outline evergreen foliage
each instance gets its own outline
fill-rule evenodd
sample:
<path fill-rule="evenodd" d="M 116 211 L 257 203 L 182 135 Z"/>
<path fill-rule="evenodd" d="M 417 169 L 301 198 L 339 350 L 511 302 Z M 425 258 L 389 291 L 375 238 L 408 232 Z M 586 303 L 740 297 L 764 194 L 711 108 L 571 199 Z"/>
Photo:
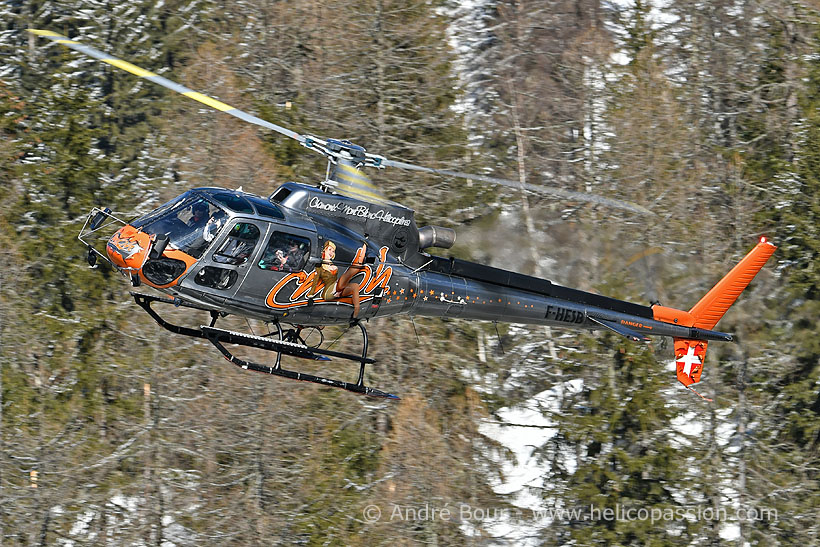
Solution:
<path fill-rule="evenodd" d="M 124 2 L 34 0 L 0 3 L 0 254 L 0 544 L 313 545 L 548 543 L 573 545 L 814 544 L 818 535 L 818 445 L 820 441 L 820 303 L 820 40 L 817 11 L 810 5 L 680 1 L 666 7 L 641 1 L 615 5 L 592 0 L 501 0 L 462 5 L 439 1 L 300 2 L 180 0 Z M 658 215 L 650 219 L 392 170 L 373 174 L 391 198 L 417 208 L 420 220 L 459 226 L 456 254 L 636 302 L 657 298 L 682 309 L 694 303 L 763 232 L 778 244 L 777 267 L 768 267 L 720 325 L 739 334 L 738 345 L 711 344 L 704 378 L 711 404 L 673 385 L 669 347 L 638 347 L 608 334 L 592 336 L 539 328 L 396 318 L 370 325 L 372 352 L 380 363 L 370 374 L 405 397 L 400 403 L 377 403 L 330 390 L 286 383 L 233 370 L 204 342 L 172 338 L 129 303 L 128 284 L 107 268 L 89 269 L 76 235 L 91 206 L 108 206 L 124 217 L 143 212 L 191 187 L 210 184 L 269 194 L 282 179 L 317 182 L 326 166 L 291 140 L 263 132 L 24 32 L 25 28 L 45 28 L 69 35 L 299 132 L 350 139 L 390 158 L 608 194 L 641 203 Z M 509 410 L 544 400 L 541 444 L 532 447 L 538 478 L 509 494 L 502 489 L 515 456 L 484 433 Z M 521 511 L 518 519 L 459 519 L 462 507 Z M 536 519 L 536 507 L 580 509 L 590 518 Z M 661 514 L 662 520 L 595 517 L 594 510 Z M 737 508 L 777 511 L 777 515 L 738 516 Z M 371 522 L 363 511 L 377 505 L 383 518 Z M 248 328 L 243 320 L 227 317 L 226 328 Z M 450 520 L 419 511 L 450 509 Z M 708 518 L 678 517 L 708 510 Z"/>

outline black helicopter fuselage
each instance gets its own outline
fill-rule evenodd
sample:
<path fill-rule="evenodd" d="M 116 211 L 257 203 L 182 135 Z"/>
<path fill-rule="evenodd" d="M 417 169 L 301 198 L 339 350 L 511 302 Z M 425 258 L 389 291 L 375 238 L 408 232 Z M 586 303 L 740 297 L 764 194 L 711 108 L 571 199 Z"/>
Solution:
<path fill-rule="evenodd" d="M 351 266 L 357 251 L 364 246 L 367 259 L 351 280 L 358 284 L 361 307 L 358 320 L 401 314 L 557 326 L 592 330 L 606 328 L 637 340 L 652 335 L 725 340 L 728 335 L 656 320 L 652 308 L 557 285 L 550 281 L 462 260 L 429 255 L 424 248 L 452 246 L 453 231 L 436 227 L 416 228 L 413 210 L 391 202 L 369 203 L 298 183 L 286 183 L 266 199 L 239 191 L 211 188 L 193 189 L 151 213 L 132 222 L 108 241 L 108 257 L 124 270 L 126 252 L 119 248 L 125 239 L 126 251 L 140 233 L 146 240 L 140 247 L 145 256 L 131 256 L 130 275 L 184 302 L 212 310 L 274 322 L 280 321 L 305 326 L 349 323 L 353 309 L 350 297 L 322 299 L 321 283 L 313 283 L 324 245 L 331 241 L 337 250 L 333 262 L 341 272 Z M 161 253 L 151 251 L 158 236 L 170 239 Z M 197 226 L 191 209 L 202 208 L 205 216 Z"/>
<path fill-rule="evenodd" d="M 655 305 L 651 308 L 561 286 L 542 279 L 456 259 L 441 258 L 424 252 L 431 247 L 450 247 L 455 236 L 452 230 L 434 227 L 416 228 L 413 211 L 387 200 L 361 169 L 388 167 L 489 183 L 647 214 L 652 212 L 634 203 L 513 180 L 417 165 L 371 153 L 352 142 L 300 133 L 258 117 L 61 34 L 46 29 L 28 29 L 33 35 L 41 36 L 248 123 L 275 132 L 328 159 L 326 190 L 293 183 L 283 185 L 268 199 L 238 191 L 210 188 L 191 190 L 149 214 L 127 223 L 105 210 L 94 209 L 80 232 L 92 268 L 100 256 L 131 278 L 133 284 L 146 283 L 174 297 L 170 300 L 134 293 L 135 301 L 166 329 L 179 334 L 209 340 L 229 360 L 240 367 L 378 396 L 392 396 L 364 385 L 364 367 L 368 362 L 366 329 L 360 319 L 401 314 L 562 326 L 586 329 L 608 329 L 631 339 L 645 341 L 647 335 L 673 336 L 677 379 L 688 388 L 700 381 L 708 340 L 732 340 L 730 335 L 711 330 L 777 248 L 765 237 L 689 311 Z M 305 344 L 300 337 L 301 326 L 356 323 L 363 334 L 362 356 L 344 355 Z M 312 359 L 335 356 L 360 362 L 359 380 L 353 384 L 281 369 L 279 359 L 283 354 Z M 158 300 L 210 311 L 211 324 L 195 329 L 170 324 L 150 308 Z M 219 315 L 228 313 L 272 322 L 279 339 L 231 332 L 215 327 Z M 277 354 L 275 365 L 268 366 L 241 360 L 224 347 L 225 343 L 271 350 Z M 113 220 L 125 224 L 107 241 L 105 254 L 85 240 L 111 224 Z M 295 326 L 284 332 L 281 323 Z"/>

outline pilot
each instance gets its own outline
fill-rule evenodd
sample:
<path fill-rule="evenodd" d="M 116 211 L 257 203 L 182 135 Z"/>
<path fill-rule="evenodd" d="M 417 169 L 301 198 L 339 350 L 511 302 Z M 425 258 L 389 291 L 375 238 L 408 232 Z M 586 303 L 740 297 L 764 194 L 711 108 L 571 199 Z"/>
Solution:
<path fill-rule="evenodd" d="M 202 201 L 197 201 L 192 207 L 192 216 L 189 222 L 189 227 L 193 227 L 195 228 L 204 226 L 209 217 L 209 208 L 206 202 Z"/>
<path fill-rule="evenodd" d="M 187 225 L 196 230 L 202 229 L 201 236 L 206 243 L 210 243 L 222 225 L 224 215 L 218 215 L 210 216 L 210 209 L 207 202 L 200 200 L 192 205 L 192 216 Z"/>
<path fill-rule="evenodd" d="M 335 257 L 336 244 L 328 240 L 324 246 L 321 254 L 322 262 L 315 267 L 316 272 L 311 289 L 308 293 L 308 306 L 313 306 L 313 298 L 316 294 L 318 285 L 320 281 L 325 285 L 321 297 L 326 301 L 334 301 L 339 298 L 351 297 L 354 310 L 351 319 L 351 324 L 356 323 L 360 309 L 359 283 L 349 283 L 353 276 L 361 271 L 365 255 L 364 248 L 359 251 L 350 267 L 338 279 L 338 268 L 332 262 Z"/>

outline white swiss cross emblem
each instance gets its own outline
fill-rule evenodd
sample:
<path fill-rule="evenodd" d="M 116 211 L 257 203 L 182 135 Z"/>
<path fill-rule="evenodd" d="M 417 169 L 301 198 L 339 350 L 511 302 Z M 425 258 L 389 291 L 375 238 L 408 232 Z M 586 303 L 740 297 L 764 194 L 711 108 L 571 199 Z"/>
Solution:
<path fill-rule="evenodd" d="M 691 374 L 692 365 L 701 364 L 701 358 L 695 354 L 695 346 L 689 346 L 688 349 L 687 354 L 680 357 L 677 361 L 678 364 L 683 364 L 683 371 L 687 376 Z"/>

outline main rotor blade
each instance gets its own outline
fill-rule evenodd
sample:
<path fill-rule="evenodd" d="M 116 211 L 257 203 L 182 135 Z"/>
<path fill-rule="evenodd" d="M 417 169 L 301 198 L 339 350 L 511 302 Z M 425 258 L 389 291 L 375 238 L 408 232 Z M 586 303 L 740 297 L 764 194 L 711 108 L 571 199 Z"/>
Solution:
<path fill-rule="evenodd" d="M 312 149 L 324 155 L 334 164 L 338 164 L 340 158 L 344 158 L 341 151 L 330 148 L 328 141 L 309 135 L 302 135 L 284 127 L 268 122 L 213 98 L 176 83 L 154 73 L 54 32 L 46 30 L 26 29 L 31 33 L 42 36 L 72 49 L 143 78 L 201 103 L 216 110 L 226 113 L 239 119 L 279 133 L 297 141 L 307 148 Z M 568 200 L 594 203 L 644 214 L 653 215 L 648 209 L 633 203 L 581 192 L 577 192 L 553 187 L 528 184 L 501 178 L 442 169 L 429 168 L 399 161 L 386 159 L 382 156 L 366 153 L 361 164 L 355 168 L 366 166 L 381 168 L 389 166 L 403 169 L 492 183 L 520 190 L 524 189 L 532 192 L 554 195 Z M 356 189 L 343 179 L 338 189 L 355 193 Z"/>
<path fill-rule="evenodd" d="M 307 141 L 304 136 L 284 127 L 268 122 L 206 95 L 195 91 L 142 68 L 66 37 L 57 33 L 48 30 L 26 29 L 32 33 L 47 38 L 81 53 L 92 57 L 181 94 L 214 109 L 225 113 L 247 122 L 269 129 L 296 140 L 303 144 Z"/>
<path fill-rule="evenodd" d="M 553 187 L 529 184 L 501 178 L 467 173 L 443 169 L 430 168 L 384 158 L 380 160 L 380 165 L 435 174 L 441 176 L 447 176 L 474 180 L 496 184 L 520 190 L 524 189 L 536 193 L 551 194 L 568 200 L 594 203 L 648 215 L 655 215 L 650 210 L 635 203 L 609 198 L 593 194 L 573 191 Z"/>

